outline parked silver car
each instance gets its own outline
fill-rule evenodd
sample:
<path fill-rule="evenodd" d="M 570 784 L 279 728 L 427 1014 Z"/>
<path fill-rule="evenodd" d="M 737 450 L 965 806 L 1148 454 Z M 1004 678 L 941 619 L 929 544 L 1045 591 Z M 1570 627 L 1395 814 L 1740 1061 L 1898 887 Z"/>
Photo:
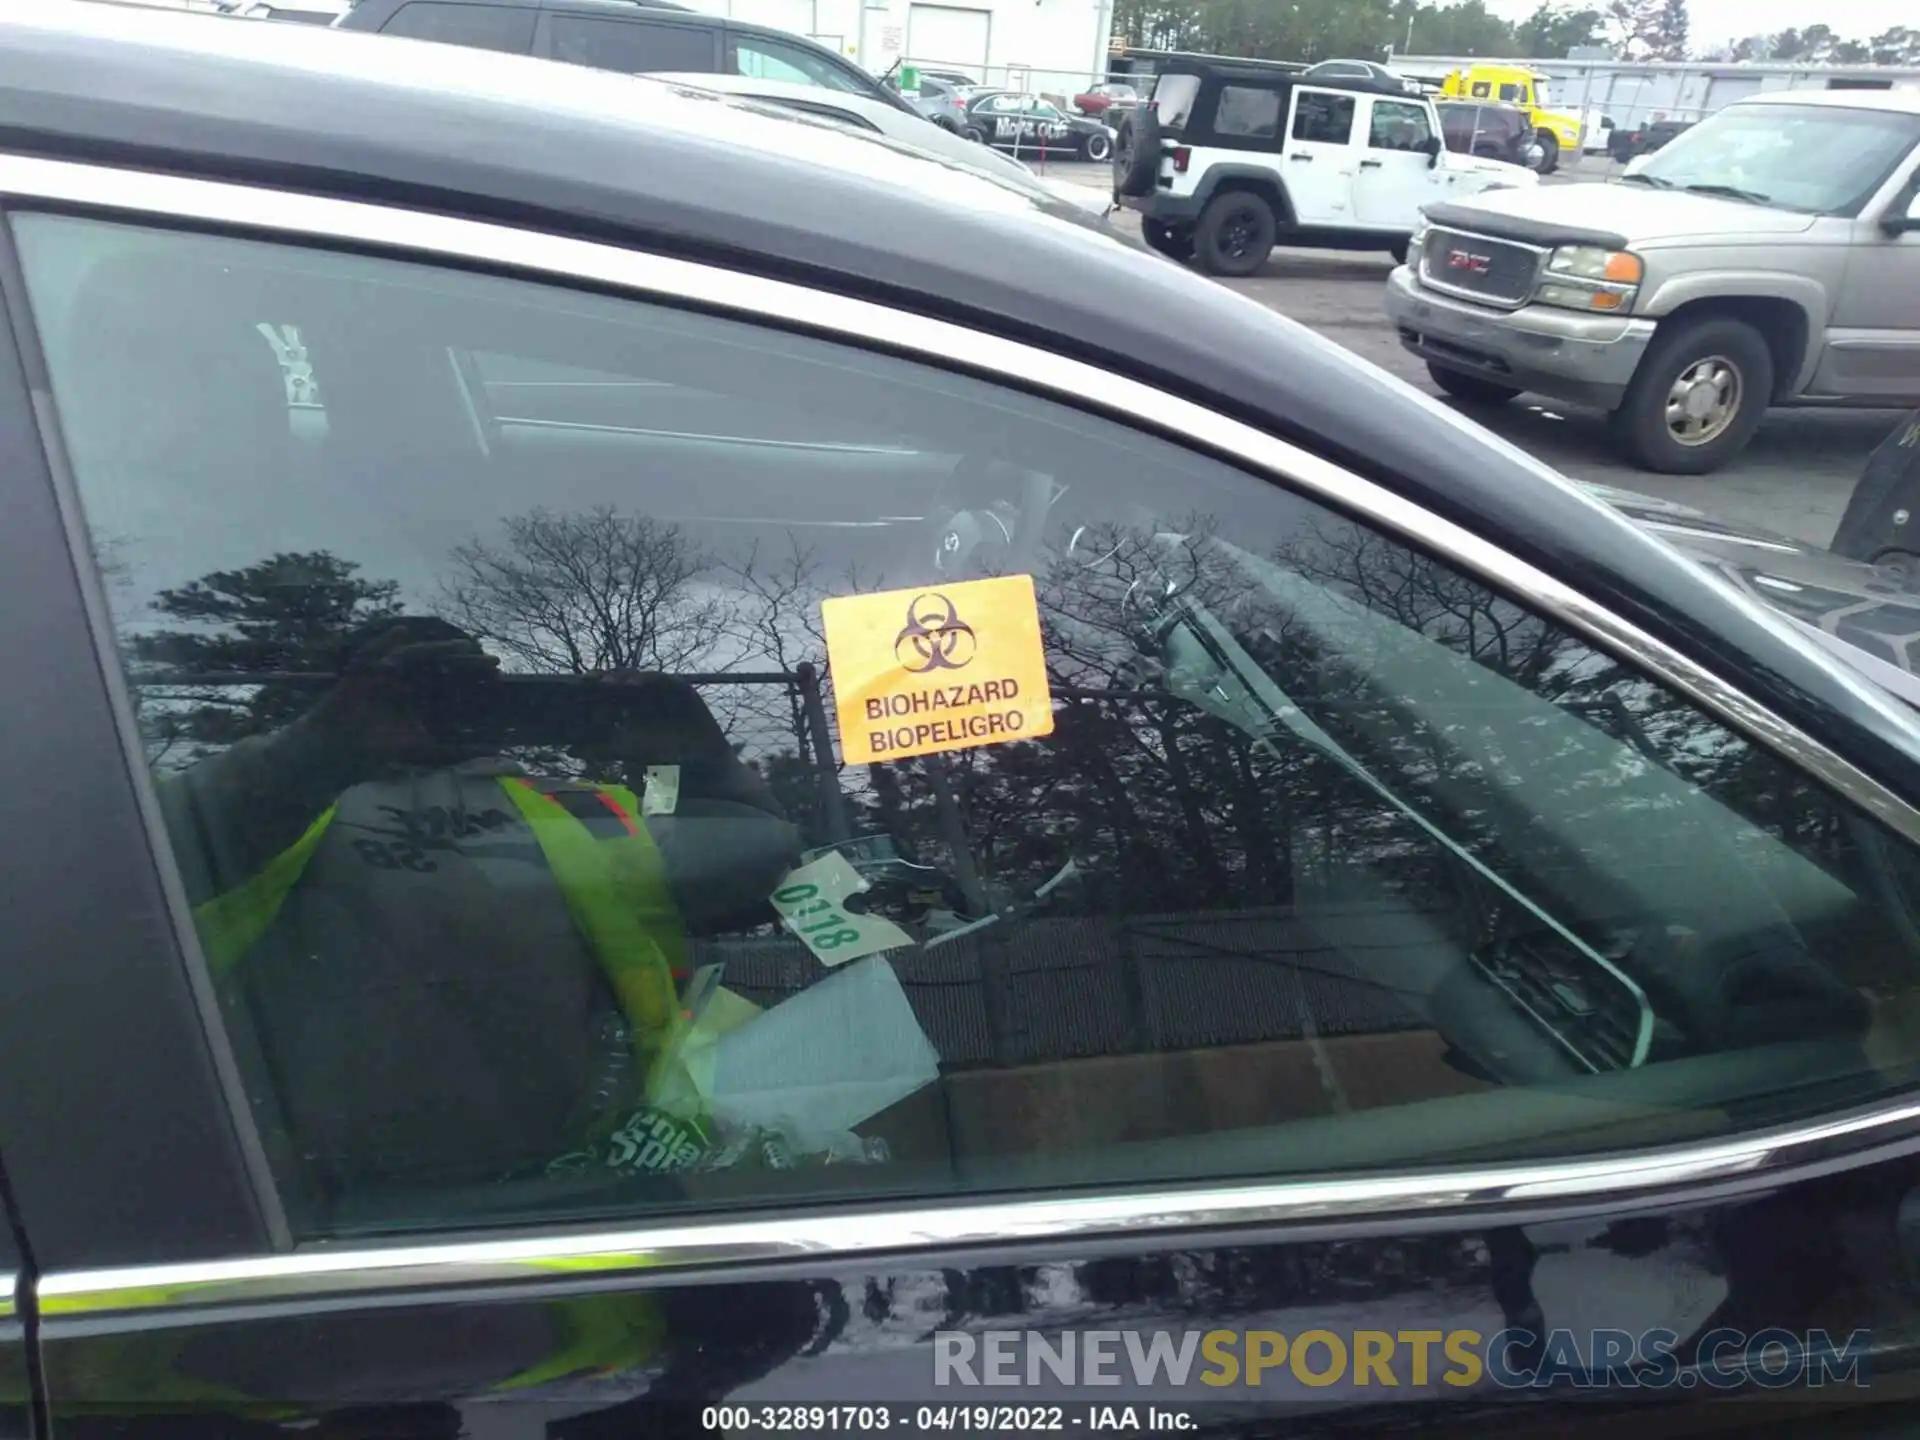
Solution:
<path fill-rule="evenodd" d="M 1920 402 L 1920 91 L 1771 93 L 1735 103 L 1635 164 L 1621 182 L 1499 191 L 1430 206 L 1408 259 L 1390 278 L 1387 307 L 1406 347 L 1426 359 L 1436 384 L 1459 398 L 1500 403 L 1526 390 L 1609 410 L 1627 452 L 1647 469 L 1701 475 L 1724 465 L 1749 441 L 1768 406 L 1829 404 L 1905 408 Z"/>

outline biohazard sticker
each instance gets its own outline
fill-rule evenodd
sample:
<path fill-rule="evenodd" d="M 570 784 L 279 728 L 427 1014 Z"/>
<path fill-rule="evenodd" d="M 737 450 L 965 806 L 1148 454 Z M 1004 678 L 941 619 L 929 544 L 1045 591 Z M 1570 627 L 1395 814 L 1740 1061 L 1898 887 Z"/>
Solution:
<path fill-rule="evenodd" d="M 823 601 L 822 611 L 845 761 L 853 765 L 1046 736 L 1053 730 L 1053 714 L 1032 577 L 1023 575 L 833 598 Z"/>

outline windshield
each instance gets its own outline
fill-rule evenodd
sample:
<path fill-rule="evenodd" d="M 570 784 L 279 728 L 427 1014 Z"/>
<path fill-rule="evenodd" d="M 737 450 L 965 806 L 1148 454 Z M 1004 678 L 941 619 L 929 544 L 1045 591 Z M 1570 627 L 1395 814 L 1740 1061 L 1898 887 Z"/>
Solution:
<path fill-rule="evenodd" d="M 1686 130 L 1644 162 L 1638 173 L 1654 182 L 1681 189 L 1704 186 L 1730 187 L 1761 203 L 1811 213 L 1843 214 L 1857 211 L 1920 136 L 1920 116 L 1826 106 L 1757 104 L 1733 106 Z"/>

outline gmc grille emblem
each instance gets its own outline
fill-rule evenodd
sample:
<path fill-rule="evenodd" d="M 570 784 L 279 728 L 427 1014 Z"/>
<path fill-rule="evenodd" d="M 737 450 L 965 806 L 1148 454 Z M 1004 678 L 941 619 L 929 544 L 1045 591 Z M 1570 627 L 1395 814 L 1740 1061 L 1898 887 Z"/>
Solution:
<path fill-rule="evenodd" d="M 1460 250 L 1450 250 L 1447 257 L 1448 269 L 1482 275 L 1488 274 L 1493 257 Z"/>

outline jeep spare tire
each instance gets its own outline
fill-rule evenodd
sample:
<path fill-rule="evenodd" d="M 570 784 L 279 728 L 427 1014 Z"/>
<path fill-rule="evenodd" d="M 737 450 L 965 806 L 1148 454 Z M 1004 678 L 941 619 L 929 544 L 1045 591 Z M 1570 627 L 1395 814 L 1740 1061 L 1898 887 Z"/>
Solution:
<path fill-rule="evenodd" d="M 1161 132 L 1153 106 L 1137 108 L 1121 133 L 1120 144 L 1113 148 L 1116 193 L 1122 196 L 1140 197 L 1153 193 L 1157 183 L 1161 145 Z"/>

